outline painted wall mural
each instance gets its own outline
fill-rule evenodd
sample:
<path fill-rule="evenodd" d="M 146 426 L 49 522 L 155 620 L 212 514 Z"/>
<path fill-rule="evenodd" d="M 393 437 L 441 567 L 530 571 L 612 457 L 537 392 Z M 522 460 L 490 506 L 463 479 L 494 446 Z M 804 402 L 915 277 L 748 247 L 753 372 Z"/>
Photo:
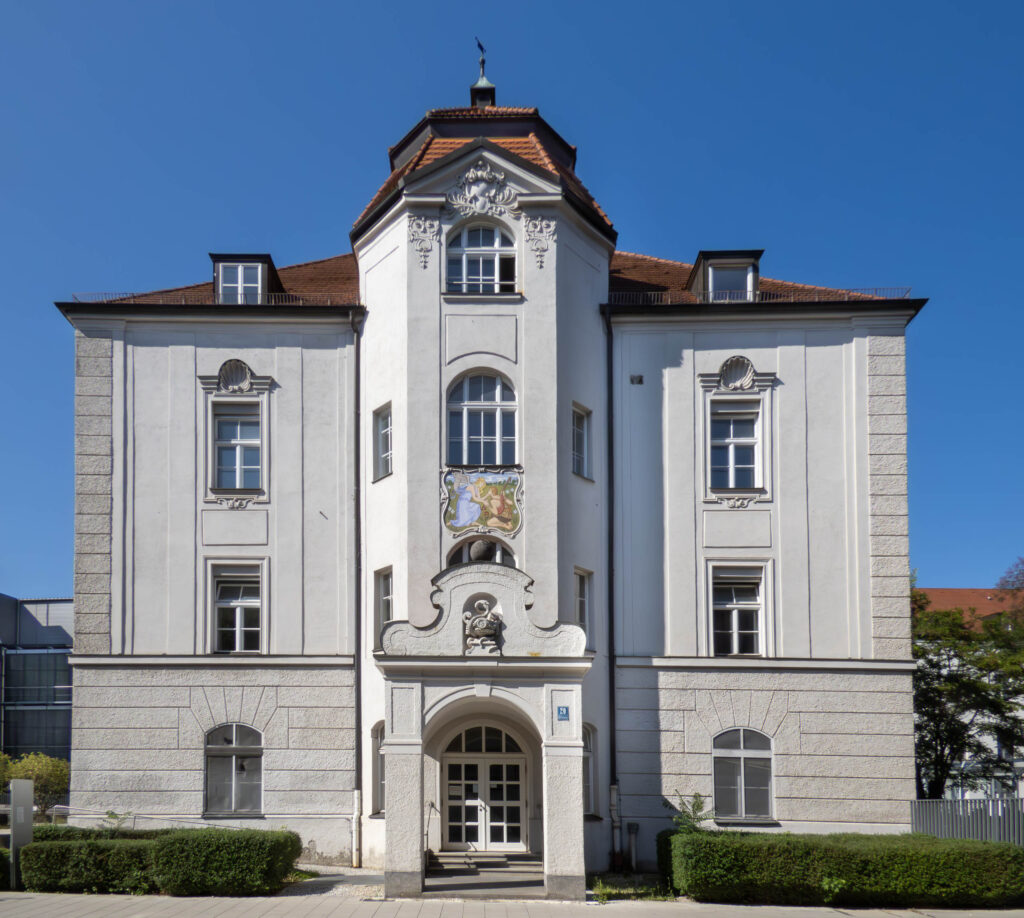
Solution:
<path fill-rule="evenodd" d="M 491 532 L 513 536 L 522 526 L 522 496 L 523 476 L 520 470 L 459 469 L 446 471 L 442 478 L 442 488 L 445 498 L 443 517 L 445 528 L 458 535 L 469 532 Z"/>

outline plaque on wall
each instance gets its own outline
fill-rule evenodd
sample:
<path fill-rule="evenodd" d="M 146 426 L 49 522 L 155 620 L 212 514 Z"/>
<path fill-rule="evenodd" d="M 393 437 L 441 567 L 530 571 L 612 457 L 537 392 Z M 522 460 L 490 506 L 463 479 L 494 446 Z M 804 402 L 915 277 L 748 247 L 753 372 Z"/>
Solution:
<path fill-rule="evenodd" d="M 515 469 L 498 471 L 482 469 L 450 469 L 443 474 L 442 487 L 445 497 L 443 519 L 446 529 L 458 535 L 473 532 L 487 532 L 508 535 L 518 532 L 522 524 L 522 471 Z"/>

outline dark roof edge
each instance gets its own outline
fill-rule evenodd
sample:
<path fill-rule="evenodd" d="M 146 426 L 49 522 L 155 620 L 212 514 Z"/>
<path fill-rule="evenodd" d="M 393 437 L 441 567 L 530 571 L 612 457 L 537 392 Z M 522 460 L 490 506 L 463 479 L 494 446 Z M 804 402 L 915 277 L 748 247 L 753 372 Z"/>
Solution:
<path fill-rule="evenodd" d="M 136 315 L 141 316 L 165 316 L 175 318 L 214 317 L 221 318 L 231 316 L 270 318 L 337 318 L 365 315 L 366 308 L 358 304 L 327 306 L 292 305 L 270 306 L 224 306 L 213 304 L 147 303 L 87 303 L 58 301 L 54 304 L 66 318 L 92 316 Z"/>
<path fill-rule="evenodd" d="M 768 306 L 752 306 L 748 303 L 681 304 L 664 306 L 626 306 L 603 303 L 600 307 L 601 314 L 609 318 L 636 317 L 650 318 L 667 317 L 712 317 L 725 315 L 730 317 L 771 318 L 782 309 L 788 313 L 805 314 L 817 312 L 873 312 L 910 313 L 909 323 L 921 310 L 927 302 L 928 298 L 904 298 L 884 300 L 824 300 L 811 302 L 791 300 L 775 300 Z"/>

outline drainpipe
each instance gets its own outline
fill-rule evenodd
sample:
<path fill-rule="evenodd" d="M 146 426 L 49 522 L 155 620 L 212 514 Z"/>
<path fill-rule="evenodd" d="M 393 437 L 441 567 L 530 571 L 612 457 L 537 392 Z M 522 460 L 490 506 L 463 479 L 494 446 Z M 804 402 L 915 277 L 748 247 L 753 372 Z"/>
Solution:
<path fill-rule="evenodd" d="M 354 705 L 354 781 L 353 808 L 351 820 L 351 866 L 357 868 L 361 866 L 362 775 L 361 706 L 362 608 L 362 505 L 361 480 L 361 342 L 362 324 L 365 317 L 365 309 L 357 306 L 350 314 L 350 322 L 355 341 L 354 396 L 354 549 L 355 555 L 354 614 L 354 658 L 353 675 L 355 692 Z"/>
<path fill-rule="evenodd" d="M 615 531 L 614 422 L 613 331 L 610 312 L 607 306 L 602 306 L 601 310 L 604 321 L 606 334 L 607 474 L 607 602 L 607 645 L 610 779 L 609 795 L 612 830 L 612 869 L 620 869 L 622 860 L 621 816 L 619 810 L 619 791 L 617 775 L 616 684 L 615 643 L 615 596 L 614 591 Z"/>

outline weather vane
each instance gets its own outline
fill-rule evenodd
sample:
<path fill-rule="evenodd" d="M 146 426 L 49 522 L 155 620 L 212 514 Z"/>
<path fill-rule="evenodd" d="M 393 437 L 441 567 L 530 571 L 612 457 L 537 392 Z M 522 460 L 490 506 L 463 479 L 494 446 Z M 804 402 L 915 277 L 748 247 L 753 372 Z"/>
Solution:
<path fill-rule="evenodd" d="M 481 55 L 479 59 L 480 69 L 480 73 L 481 79 L 485 74 L 485 58 L 486 50 L 478 37 L 475 37 L 476 43 Z"/>

